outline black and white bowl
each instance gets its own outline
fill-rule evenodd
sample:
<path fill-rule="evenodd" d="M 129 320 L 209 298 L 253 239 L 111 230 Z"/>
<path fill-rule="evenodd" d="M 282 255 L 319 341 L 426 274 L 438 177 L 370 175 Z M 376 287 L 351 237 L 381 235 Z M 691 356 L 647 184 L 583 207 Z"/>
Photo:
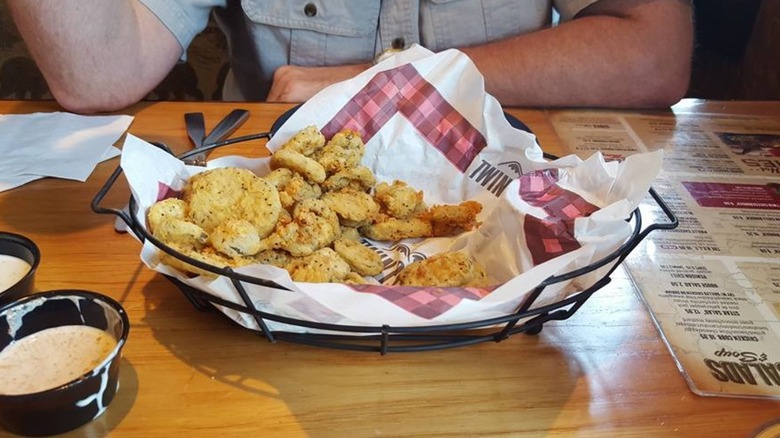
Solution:
<path fill-rule="evenodd" d="M 28 393 L 18 393 L 8 390 L 0 394 L 0 427 L 17 434 L 32 436 L 52 435 L 74 429 L 98 417 L 105 411 L 118 389 L 121 354 L 129 332 L 129 321 L 125 311 L 119 303 L 108 297 L 94 292 L 75 290 L 60 290 L 32 294 L 0 307 L 0 357 L 6 349 L 27 337 L 49 329 L 66 326 L 90 326 L 101 330 L 116 340 L 116 344 L 91 370 L 76 378 L 57 386 Z M 19 364 L 30 368 L 34 364 Z"/>
<path fill-rule="evenodd" d="M 34 276 L 40 262 L 41 255 L 38 247 L 33 241 L 26 237 L 18 234 L 0 231 L 0 276 L 5 275 L 9 275 L 9 277 L 0 278 L 0 304 L 9 302 L 21 296 L 29 293 L 33 290 Z M 19 264 L 15 263 L 11 267 L 11 261 L 15 261 L 22 264 L 26 263 L 30 267 L 24 275 L 14 275 L 10 278 L 11 272 L 5 273 L 3 269 L 6 267 L 11 268 L 18 268 Z"/>

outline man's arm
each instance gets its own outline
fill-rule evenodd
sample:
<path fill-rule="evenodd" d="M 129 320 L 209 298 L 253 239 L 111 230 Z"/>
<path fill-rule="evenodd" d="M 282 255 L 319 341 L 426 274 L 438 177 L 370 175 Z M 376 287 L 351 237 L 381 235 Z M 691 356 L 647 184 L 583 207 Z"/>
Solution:
<path fill-rule="evenodd" d="M 584 9 L 575 19 L 552 28 L 488 44 L 463 49 L 485 76 L 487 90 L 507 106 L 661 107 L 673 104 L 683 97 L 688 87 L 693 43 L 693 21 L 690 0 L 601 0 Z"/>
<path fill-rule="evenodd" d="M 89 112 L 117 110 L 139 101 L 161 81 L 181 56 L 182 48 L 168 29 L 144 6 L 136 0 L 56 0 L 7 0 L 10 11 L 28 48 L 43 74 L 54 97 L 65 109 L 76 112 Z"/>
<path fill-rule="evenodd" d="M 461 48 L 475 63 L 485 77 L 487 90 L 506 106 L 664 107 L 677 102 L 686 92 L 689 80 L 693 41 L 692 14 L 690 0 L 601 0 L 581 11 L 575 19 L 554 27 L 478 46 Z M 303 102 L 329 84 L 349 78 L 371 66 L 367 64 L 325 68 L 282 66 L 275 74 L 268 101 Z"/>

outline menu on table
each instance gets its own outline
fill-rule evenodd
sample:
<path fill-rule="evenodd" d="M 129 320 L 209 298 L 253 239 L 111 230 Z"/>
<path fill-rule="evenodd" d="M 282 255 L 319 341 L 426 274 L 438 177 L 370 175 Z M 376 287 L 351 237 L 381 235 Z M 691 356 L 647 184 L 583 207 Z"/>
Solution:
<path fill-rule="evenodd" d="M 615 113 L 562 111 L 553 115 L 553 123 L 561 139 L 583 158 L 599 149 L 608 159 L 621 159 L 634 153 L 664 148 L 664 168 L 654 188 L 679 219 L 677 229 L 652 232 L 631 254 L 624 264 L 663 339 L 692 391 L 700 395 L 780 398 L 780 120 L 774 118 L 709 114 L 627 115 Z M 669 221 L 656 203 L 648 199 L 640 208 L 644 223 Z"/>

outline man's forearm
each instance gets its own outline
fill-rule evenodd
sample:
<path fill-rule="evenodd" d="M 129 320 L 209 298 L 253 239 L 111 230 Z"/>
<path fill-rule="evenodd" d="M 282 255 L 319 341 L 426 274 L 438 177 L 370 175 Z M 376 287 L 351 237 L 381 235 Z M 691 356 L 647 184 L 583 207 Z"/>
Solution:
<path fill-rule="evenodd" d="M 688 84 L 692 44 L 691 11 L 683 0 L 660 0 L 656 5 L 666 2 L 664 13 L 647 12 L 640 20 L 629 14 L 639 10 L 632 10 L 625 16 L 602 14 L 585 16 L 549 29 L 481 46 L 463 49 L 472 59 L 485 76 L 487 89 L 505 105 L 532 106 L 650 107 L 667 106 L 674 103 L 685 93 Z M 636 8 L 654 7 L 652 1 L 633 1 Z M 612 2 L 620 7 L 631 3 L 624 0 Z M 657 20 L 674 20 L 658 26 Z"/>
<path fill-rule="evenodd" d="M 175 63 L 182 49 L 173 37 L 145 7 L 134 0 L 56 0 L 7 0 L 10 11 L 27 46 L 45 77 L 54 97 L 67 109 L 80 112 L 88 112 L 117 109 L 138 101 L 160 81 Z"/>

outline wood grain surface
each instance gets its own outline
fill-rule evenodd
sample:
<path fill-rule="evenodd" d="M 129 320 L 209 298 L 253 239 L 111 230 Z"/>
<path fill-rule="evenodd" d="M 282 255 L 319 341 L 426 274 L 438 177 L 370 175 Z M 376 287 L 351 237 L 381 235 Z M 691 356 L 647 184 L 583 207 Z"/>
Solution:
<path fill-rule="evenodd" d="M 104 416 L 64 436 L 75 437 L 427 437 L 609 437 L 749 437 L 763 424 L 780 418 L 780 403 L 767 400 L 699 397 L 689 390 L 626 275 L 618 269 L 611 284 L 596 293 L 571 319 L 547 325 L 538 336 L 518 334 L 504 341 L 435 352 L 380 354 L 339 351 L 281 342 L 273 344 L 216 313 L 196 311 L 173 284 L 145 267 L 139 259 L 140 243 L 113 230 L 114 217 L 92 213 L 89 203 L 119 162 L 115 159 L 101 164 L 86 183 L 53 179 L 40 180 L 0 194 L 0 230 L 23 234 L 37 241 L 43 256 L 36 280 L 36 290 L 86 289 L 105 293 L 123 303 L 131 321 L 130 337 L 124 351 L 119 392 Z M 236 106 L 251 110 L 250 119 L 235 136 L 265 131 L 290 104 L 158 103 L 137 105 L 125 113 L 136 116 L 129 132 L 150 141 L 163 141 L 179 153 L 189 148 L 183 121 L 184 112 L 204 111 L 208 129 Z M 780 103 L 684 101 L 674 111 L 780 115 Z M 511 113 L 531 127 L 547 152 L 566 153 L 550 121 L 551 110 L 511 109 Z M 1 114 L 58 110 L 52 103 L 0 101 Z M 121 207 L 128 199 L 127 185 L 121 180 L 104 201 L 109 206 Z M 266 155 L 262 140 L 226 150 L 224 154 Z"/>

